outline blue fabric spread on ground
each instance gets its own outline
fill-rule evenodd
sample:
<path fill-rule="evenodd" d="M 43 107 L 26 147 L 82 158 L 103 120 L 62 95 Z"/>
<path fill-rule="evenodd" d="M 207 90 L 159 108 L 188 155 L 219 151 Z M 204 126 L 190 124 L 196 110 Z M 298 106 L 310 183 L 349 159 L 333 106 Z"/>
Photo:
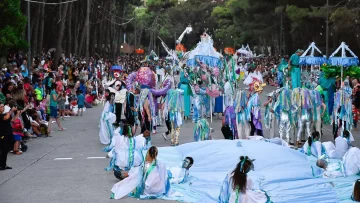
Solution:
<path fill-rule="evenodd" d="M 169 167 L 181 166 L 182 160 L 187 156 L 191 156 L 194 160 L 194 164 L 190 170 L 190 180 L 184 184 L 176 184 L 172 185 L 172 190 L 176 193 L 171 197 L 163 198 L 187 202 L 217 202 L 220 191 L 221 185 L 226 175 L 234 169 L 239 160 L 239 156 L 246 155 L 252 159 L 256 159 L 254 163 L 256 169 L 248 174 L 259 188 L 265 191 L 273 202 L 282 203 L 295 202 L 300 203 L 327 202 L 332 203 L 336 202 L 337 196 L 333 186 L 326 179 L 314 178 L 310 164 L 306 156 L 298 151 L 289 148 L 266 142 L 245 140 L 212 140 L 186 144 L 175 147 L 165 147 L 159 148 L 159 154 L 158 159 Z"/>

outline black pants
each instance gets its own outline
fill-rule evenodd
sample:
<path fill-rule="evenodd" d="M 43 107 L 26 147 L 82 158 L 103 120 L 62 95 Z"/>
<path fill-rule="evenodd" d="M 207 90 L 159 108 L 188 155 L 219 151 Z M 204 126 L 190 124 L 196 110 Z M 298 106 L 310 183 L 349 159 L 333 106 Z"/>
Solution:
<path fill-rule="evenodd" d="M 221 130 L 225 139 L 232 140 L 233 140 L 233 134 L 229 126 L 227 125 L 226 125 L 222 127 Z"/>
<path fill-rule="evenodd" d="M 119 124 L 121 120 L 122 108 L 122 103 L 115 103 L 115 109 L 116 119 L 116 123 Z"/>
<path fill-rule="evenodd" d="M 255 126 L 253 122 L 253 114 L 251 114 L 251 121 L 249 122 L 251 126 L 251 129 L 250 136 L 254 136 L 255 131 L 257 135 L 262 136 L 263 136 L 263 131 L 255 128 Z"/>
<path fill-rule="evenodd" d="M 168 118 L 165 122 L 167 128 L 167 132 L 164 133 L 167 135 L 169 135 L 171 131 L 172 128 L 171 127 L 170 117 L 168 114 Z"/>
<path fill-rule="evenodd" d="M 141 125 L 141 133 L 144 133 L 146 130 L 151 131 L 151 129 L 150 122 L 146 119 Z"/>
<path fill-rule="evenodd" d="M 1 134 L 0 137 L 0 167 L 4 167 L 8 164 L 6 164 L 7 159 L 7 155 L 9 151 L 9 143 L 8 136 L 4 136 L 3 139 Z"/>

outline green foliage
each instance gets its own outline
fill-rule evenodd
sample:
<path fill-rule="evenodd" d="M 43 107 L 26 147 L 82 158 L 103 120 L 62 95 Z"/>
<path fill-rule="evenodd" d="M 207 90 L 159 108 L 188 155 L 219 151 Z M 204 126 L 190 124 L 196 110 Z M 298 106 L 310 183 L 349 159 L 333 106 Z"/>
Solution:
<path fill-rule="evenodd" d="M 0 3 L 0 47 L 1 47 L 0 51 L 0 55 L 6 54 L 8 50 L 13 49 L 26 49 L 28 45 L 24 39 L 24 29 L 26 25 L 27 21 L 26 17 L 21 13 L 20 6 L 20 0 L 2 0 Z"/>

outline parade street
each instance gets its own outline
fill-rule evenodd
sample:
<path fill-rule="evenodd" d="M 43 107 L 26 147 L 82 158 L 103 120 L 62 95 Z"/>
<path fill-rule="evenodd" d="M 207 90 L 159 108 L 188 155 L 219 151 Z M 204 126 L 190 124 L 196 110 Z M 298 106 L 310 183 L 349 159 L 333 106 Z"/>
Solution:
<path fill-rule="evenodd" d="M 108 202 L 115 202 L 118 200 L 110 200 L 111 188 L 118 181 L 111 172 L 103 171 L 109 164 L 109 159 L 105 158 L 106 154 L 100 150 L 105 146 L 100 144 L 98 135 L 99 131 L 98 125 L 100 116 L 102 109 L 102 105 L 87 110 L 82 117 L 73 117 L 62 123 L 68 130 L 64 132 L 54 132 L 50 138 L 36 138 L 29 142 L 29 150 L 21 156 L 9 154 L 8 162 L 14 169 L 1 172 L 0 181 L 0 203 L 46 203 L 50 202 L 54 203 L 61 202 L 73 203 L 88 202 L 101 203 Z M 191 142 L 193 141 L 193 128 L 194 124 L 190 121 L 187 121 L 181 131 L 180 140 L 180 144 Z M 158 147 L 170 146 L 170 141 L 165 141 L 161 135 L 166 129 L 165 125 L 159 127 L 157 133 L 152 136 L 152 144 Z M 214 116 L 211 126 L 214 130 L 213 139 L 223 139 L 221 131 L 221 120 Z M 331 133 L 331 126 L 324 126 L 323 130 L 325 135 L 322 141 L 333 141 L 333 137 Z M 262 103 L 266 98 L 266 94 L 276 88 L 267 86 L 262 94 Z M 353 134 L 355 138 L 355 146 L 359 146 L 358 132 L 354 131 Z M 131 198 L 126 198 L 117 201 L 126 202 L 135 202 L 139 200 Z M 147 200 L 141 202 L 163 202 L 163 200 Z M 268 130 L 264 130 L 265 137 L 267 137 Z"/>

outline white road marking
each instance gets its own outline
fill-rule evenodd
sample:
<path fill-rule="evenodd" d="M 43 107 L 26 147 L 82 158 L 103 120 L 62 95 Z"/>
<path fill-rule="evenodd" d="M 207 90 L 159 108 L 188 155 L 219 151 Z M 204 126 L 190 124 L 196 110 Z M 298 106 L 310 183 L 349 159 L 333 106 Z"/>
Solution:
<path fill-rule="evenodd" d="M 107 157 L 87 157 L 87 159 L 105 159 Z"/>
<path fill-rule="evenodd" d="M 53 160 L 72 160 L 74 158 L 56 158 Z"/>

